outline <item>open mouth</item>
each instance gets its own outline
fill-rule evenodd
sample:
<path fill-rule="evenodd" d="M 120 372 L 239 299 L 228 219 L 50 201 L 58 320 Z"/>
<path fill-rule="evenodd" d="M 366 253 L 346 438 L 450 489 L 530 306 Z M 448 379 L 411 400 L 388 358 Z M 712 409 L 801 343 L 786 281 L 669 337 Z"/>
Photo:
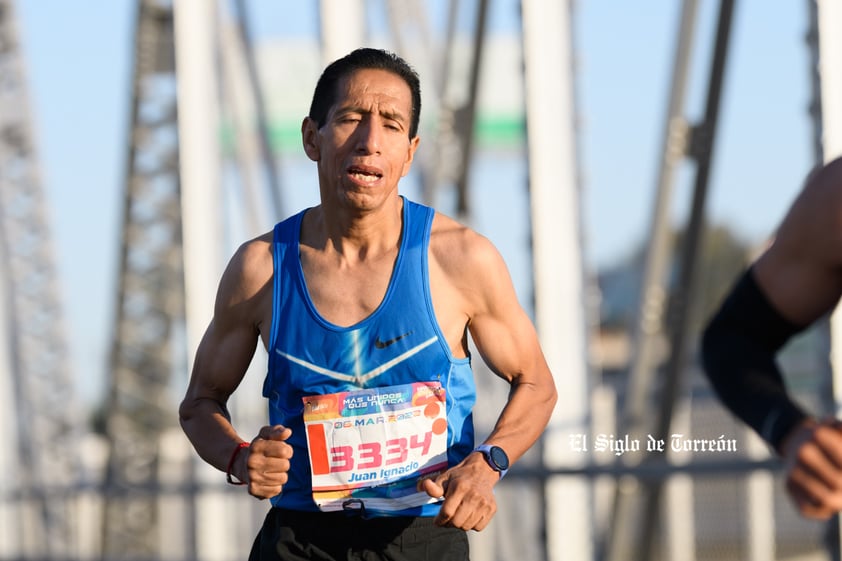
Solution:
<path fill-rule="evenodd" d="M 362 166 L 352 166 L 346 171 L 350 176 L 357 181 L 363 183 L 373 183 L 382 178 L 383 174 L 375 169 L 369 168 Z"/>

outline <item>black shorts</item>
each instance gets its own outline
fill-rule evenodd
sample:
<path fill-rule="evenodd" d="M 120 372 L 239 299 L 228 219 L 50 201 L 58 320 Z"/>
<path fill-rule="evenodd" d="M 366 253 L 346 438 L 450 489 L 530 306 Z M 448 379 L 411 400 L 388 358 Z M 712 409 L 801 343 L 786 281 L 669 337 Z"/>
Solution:
<path fill-rule="evenodd" d="M 249 561 L 425 561 L 467 561 L 469 557 L 468 533 L 459 529 L 434 526 L 432 517 L 386 517 L 366 518 L 341 512 L 304 512 L 272 508 L 268 514 L 252 548 Z"/>

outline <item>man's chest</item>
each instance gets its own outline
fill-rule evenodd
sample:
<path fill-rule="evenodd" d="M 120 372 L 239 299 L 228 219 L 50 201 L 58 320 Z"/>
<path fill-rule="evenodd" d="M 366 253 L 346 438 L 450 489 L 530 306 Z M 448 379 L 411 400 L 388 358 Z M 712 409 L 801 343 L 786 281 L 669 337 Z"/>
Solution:
<path fill-rule="evenodd" d="M 331 264 L 315 260 L 302 258 L 302 269 L 305 288 L 308 296 L 316 310 L 326 320 L 338 326 L 349 326 L 358 323 L 371 315 L 380 306 L 387 294 L 393 274 L 394 258 L 390 260 L 381 259 L 371 263 L 359 263 L 353 266 L 341 264 Z"/>

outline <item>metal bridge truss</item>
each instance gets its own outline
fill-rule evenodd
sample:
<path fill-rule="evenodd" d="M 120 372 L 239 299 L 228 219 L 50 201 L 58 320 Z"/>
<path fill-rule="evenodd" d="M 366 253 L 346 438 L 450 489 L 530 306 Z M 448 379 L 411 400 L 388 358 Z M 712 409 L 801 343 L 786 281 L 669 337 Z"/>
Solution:
<path fill-rule="evenodd" d="M 0 552 L 10 547 L 9 553 L 27 551 L 43 558 L 72 558 L 76 550 L 75 516 L 71 490 L 78 484 L 80 475 L 76 448 L 80 434 L 67 348 L 49 220 L 41 179 L 30 113 L 26 73 L 15 22 L 15 7 L 12 0 L 0 0 L 0 265 L 4 277 L 0 305 L 6 330 L 11 379 L 12 410 L 16 412 L 16 442 L 11 446 L 17 455 L 17 468 L 6 474 L 15 484 L 16 515 L 9 518 L 15 529 L 9 532 Z"/>
<path fill-rule="evenodd" d="M 104 502 L 102 555 L 104 559 L 154 559 L 158 557 L 159 446 L 163 432 L 177 423 L 169 393 L 173 371 L 184 364 L 179 345 L 173 344 L 183 324 L 183 281 L 181 259 L 181 208 L 179 194 L 175 67 L 174 62 L 172 5 L 154 0 L 142 0 L 138 3 L 132 87 L 131 125 L 126 167 L 122 238 L 119 262 L 119 281 L 110 360 L 110 375 L 106 414 L 106 428 L 109 456 L 103 490 Z"/>

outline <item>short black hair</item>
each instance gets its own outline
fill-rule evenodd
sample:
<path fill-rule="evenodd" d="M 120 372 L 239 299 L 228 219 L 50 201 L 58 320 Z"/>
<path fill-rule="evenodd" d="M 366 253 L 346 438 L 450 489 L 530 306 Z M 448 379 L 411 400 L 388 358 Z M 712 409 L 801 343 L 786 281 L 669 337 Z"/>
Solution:
<path fill-rule="evenodd" d="M 318 81 L 314 93 L 309 112 L 309 117 L 315 121 L 320 129 L 324 124 L 329 110 L 336 101 L 338 84 L 342 79 L 359 70 L 368 69 L 375 69 L 384 70 L 395 74 L 404 80 L 410 88 L 412 101 L 412 111 L 409 132 L 410 140 L 417 135 L 420 117 L 421 104 L 420 83 L 419 77 L 415 70 L 401 57 L 391 52 L 385 50 L 372 48 L 360 48 L 333 62 L 326 67 Z"/>

